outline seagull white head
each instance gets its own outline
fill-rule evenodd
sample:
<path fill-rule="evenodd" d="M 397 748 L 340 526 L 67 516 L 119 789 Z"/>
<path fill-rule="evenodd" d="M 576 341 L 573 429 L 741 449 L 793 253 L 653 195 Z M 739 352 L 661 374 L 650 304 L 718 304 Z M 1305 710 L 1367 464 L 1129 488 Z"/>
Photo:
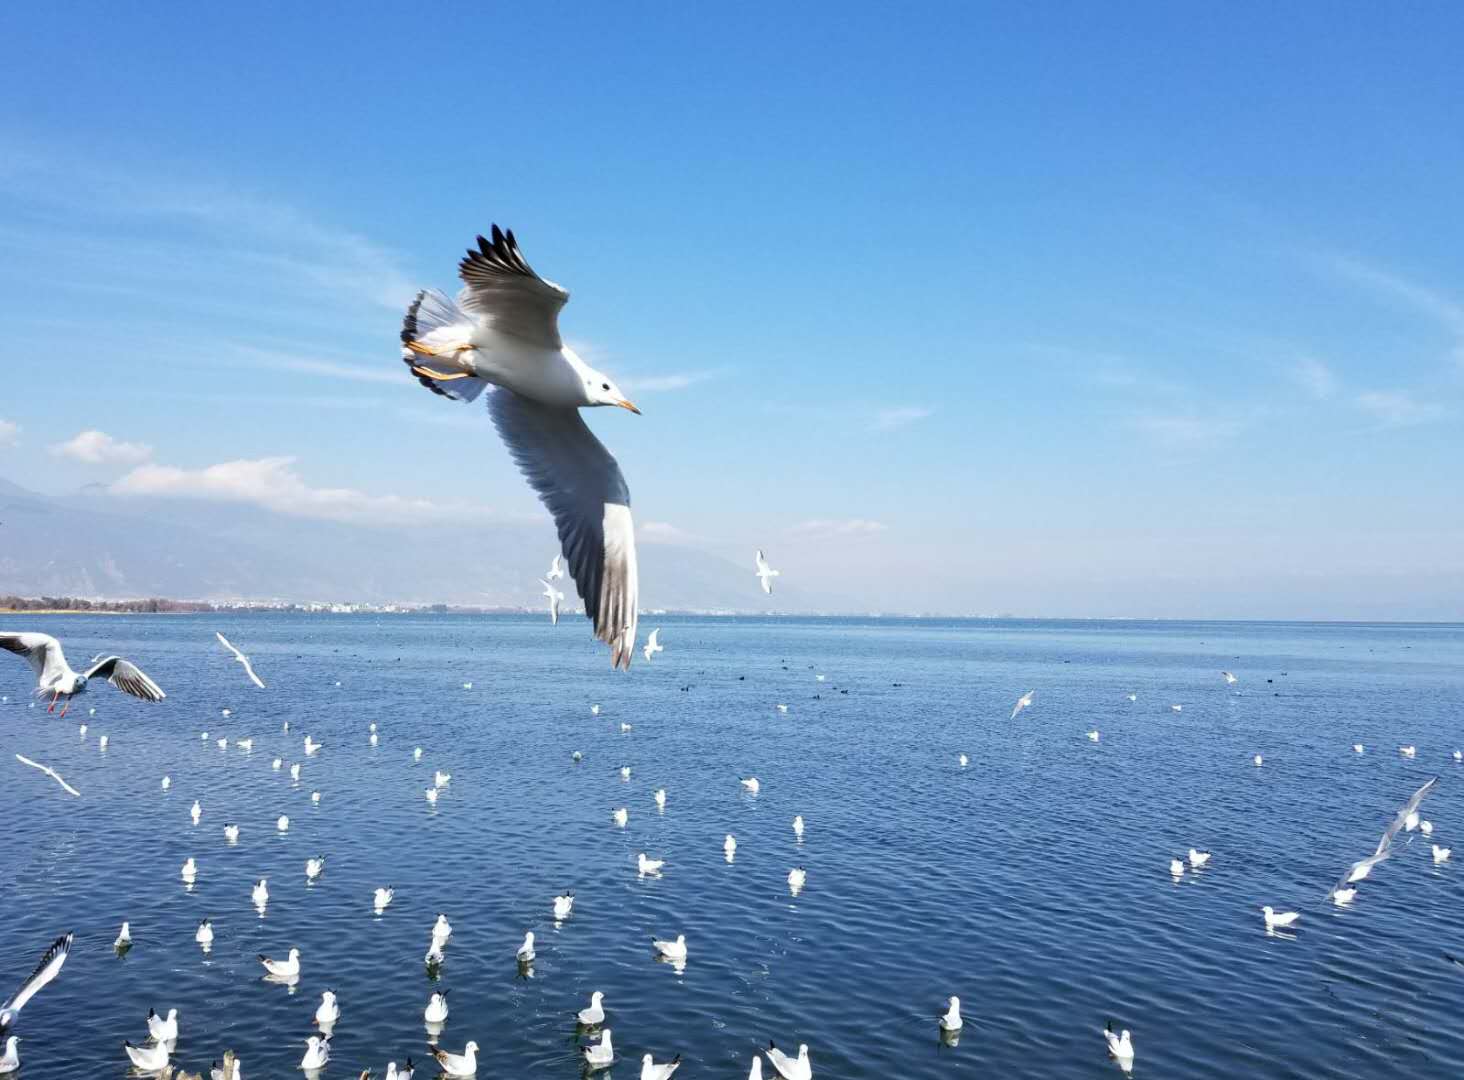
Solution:
<path fill-rule="evenodd" d="M 569 347 L 565 346 L 562 351 L 564 356 L 580 377 L 584 390 L 585 404 L 592 407 L 605 406 L 621 407 L 639 415 L 641 411 L 631 402 L 610 377 L 587 364 Z"/>

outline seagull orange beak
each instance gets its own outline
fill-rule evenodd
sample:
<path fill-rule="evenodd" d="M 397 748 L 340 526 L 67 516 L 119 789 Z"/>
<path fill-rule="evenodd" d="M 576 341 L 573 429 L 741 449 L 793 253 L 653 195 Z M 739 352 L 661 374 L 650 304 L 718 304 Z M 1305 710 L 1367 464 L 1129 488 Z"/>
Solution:
<path fill-rule="evenodd" d="M 626 409 L 638 415 L 641 415 L 641 410 L 636 407 L 633 403 L 628 400 L 622 400 L 616 403 L 620 407 Z"/>

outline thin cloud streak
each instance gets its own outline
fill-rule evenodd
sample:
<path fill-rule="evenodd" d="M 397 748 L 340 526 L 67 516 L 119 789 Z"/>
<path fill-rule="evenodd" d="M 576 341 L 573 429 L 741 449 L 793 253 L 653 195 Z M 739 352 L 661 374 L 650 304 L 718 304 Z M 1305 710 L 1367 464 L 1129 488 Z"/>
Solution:
<path fill-rule="evenodd" d="M 132 465 L 145 461 L 153 455 L 152 447 L 146 444 L 121 441 L 100 430 L 88 429 L 80 432 L 70 440 L 50 446 L 47 451 L 54 456 L 66 458 L 79 463 L 91 465 L 104 465 L 109 464 Z"/>
<path fill-rule="evenodd" d="M 1446 410 L 1436 402 L 1420 401 L 1409 392 L 1400 390 L 1385 391 L 1371 391 L 1359 393 L 1354 400 L 1357 406 L 1378 421 L 1381 426 L 1390 428 L 1414 426 L 1439 420 L 1446 415 Z"/>
<path fill-rule="evenodd" d="M 0 447 L 8 447 L 18 445 L 19 435 L 22 429 L 18 423 L 13 421 L 0 419 Z"/>
<path fill-rule="evenodd" d="M 879 410 L 876 414 L 871 426 L 871 430 L 885 432 L 901 429 L 933 415 L 933 410 L 925 407 L 909 406 Z"/>

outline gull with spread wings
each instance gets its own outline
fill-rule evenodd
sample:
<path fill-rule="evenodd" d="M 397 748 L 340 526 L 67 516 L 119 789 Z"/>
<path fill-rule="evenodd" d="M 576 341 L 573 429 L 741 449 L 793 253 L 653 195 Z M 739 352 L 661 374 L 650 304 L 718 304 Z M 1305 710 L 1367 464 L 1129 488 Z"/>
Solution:
<path fill-rule="evenodd" d="M 0 1039 L 7 1035 L 26 1003 L 42 988 L 57 977 L 69 954 L 73 936 L 70 932 L 52 943 L 29 978 L 23 983 L 13 996 L 0 1005 Z"/>
<path fill-rule="evenodd" d="M 232 653 L 235 660 L 243 666 L 248 677 L 258 688 L 262 689 L 266 688 L 264 683 L 256 673 L 253 668 L 249 657 L 233 645 L 220 633 L 216 631 L 216 637 L 221 644 Z"/>
<path fill-rule="evenodd" d="M 480 236 L 458 266 L 465 287 L 454 301 L 436 290 L 420 291 L 407 309 L 401 334 L 402 358 L 423 386 L 442 396 L 468 403 L 485 394 L 489 415 L 519 469 L 553 516 L 567 565 L 597 638 L 610 646 L 613 666 L 629 668 L 634 650 L 638 612 L 638 570 L 628 488 L 617 462 L 582 421 L 581 407 L 613 406 L 640 413 L 609 377 L 589 366 L 562 341 L 556 320 L 570 295 L 565 289 L 537 275 L 524 260 L 512 233 L 493 226 L 490 240 Z"/>
<path fill-rule="evenodd" d="M 1435 776 L 1422 785 L 1399 810 L 1381 838 L 1373 855 L 1353 863 L 1328 893 L 1329 899 L 1347 885 L 1366 879 L 1374 866 L 1390 857 L 1392 845 L 1397 834 L 1404 829 L 1409 817 L 1415 813 L 1423 800 L 1437 783 L 1439 778 Z"/>
<path fill-rule="evenodd" d="M 58 701 L 65 700 L 60 716 L 64 717 L 73 697 L 85 692 L 93 679 L 103 679 L 129 695 L 152 702 L 161 701 L 166 695 L 156 683 L 132 663 L 118 656 L 98 657 L 86 672 L 79 673 L 73 670 L 66 661 L 59 641 L 50 635 L 39 633 L 0 633 L 0 648 L 17 654 L 27 659 L 38 677 L 36 696 L 52 695 L 47 712 L 53 711 Z"/>

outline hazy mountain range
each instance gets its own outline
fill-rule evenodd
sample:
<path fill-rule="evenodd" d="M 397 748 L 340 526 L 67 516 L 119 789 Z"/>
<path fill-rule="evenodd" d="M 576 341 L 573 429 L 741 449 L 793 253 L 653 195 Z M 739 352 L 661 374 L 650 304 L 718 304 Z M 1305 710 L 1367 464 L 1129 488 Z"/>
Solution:
<path fill-rule="evenodd" d="M 120 498 L 99 487 L 64 496 L 39 495 L 0 478 L 0 594 L 125 599 L 156 596 L 178 599 L 306 602 L 437 603 L 490 606 L 539 606 L 539 580 L 557 549 L 553 523 L 486 525 L 365 525 L 288 516 L 251 505 L 191 499 Z M 817 597 L 780 584 L 777 596 L 765 601 L 751 569 L 710 553 L 674 544 L 641 543 L 642 607 L 690 610 L 827 610 Z M 576 601 L 572 585 L 560 583 L 571 605 Z"/>

